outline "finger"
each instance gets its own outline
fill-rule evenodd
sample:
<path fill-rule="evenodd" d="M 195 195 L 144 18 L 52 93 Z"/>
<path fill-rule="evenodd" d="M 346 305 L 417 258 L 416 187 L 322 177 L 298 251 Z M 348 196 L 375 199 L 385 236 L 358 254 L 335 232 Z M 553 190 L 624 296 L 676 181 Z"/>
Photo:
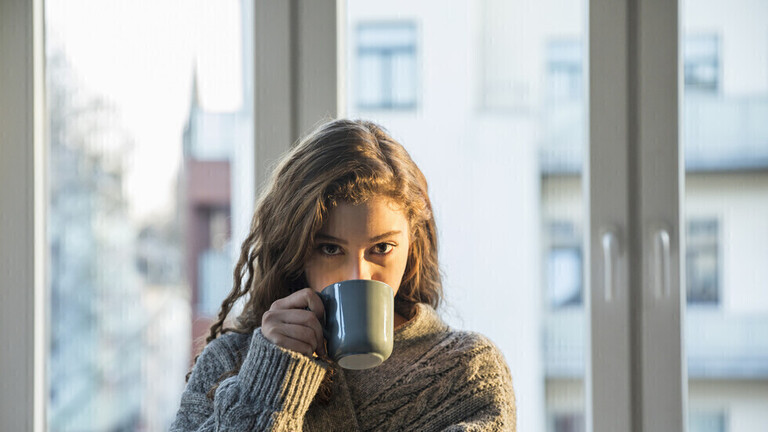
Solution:
<path fill-rule="evenodd" d="M 315 349 L 319 356 L 323 356 L 326 354 L 324 337 L 322 324 L 315 318 L 317 317 L 313 315 L 313 319 L 309 321 L 308 326 L 313 332 L 317 342 Z"/>
<path fill-rule="evenodd" d="M 283 333 L 284 328 L 276 328 L 275 331 L 265 336 L 269 341 L 283 348 L 291 350 L 310 357 L 315 350 L 311 344 L 302 339 L 297 339 Z"/>
<path fill-rule="evenodd" d="M 310 327 L 306 325 L 281 322 L 277 314 L 273 314 L 262 324 L 262 333 L 265 338 L 271 342 L 282 347 L 294 350 L 298 352 L 307 353 L 311 354 L 316 348 L 320 342 L 317 341 L 315 331 Z M 316 321 L 315 317 L 311 313 L 306 311 L 302 311 L 312 319 Z"/>
<path fill-rule="evenodd" d="M 311 349 L 310 354 L 316 350 L 319 344 L 319 342 L 313 329 L 304 325 L 298 324 L 283 324 L 275 328 L 276 333 L 298 341 L 308 345 Z"/>
<path fill-rule="evenodd" d="M 263 323 L 279 323 L 298 324 L 310 326 L 315 322 L 319 323 L 317 316 L 312 311 L 304 309 L 280 309 L 276 310 L 268 310 L 263 316 Z"/>
<path fill-rule="evenodd" d="M 281 327 L 285 325 L 295 325 L 305 327 L 311 334 L 315 348 L 320 348 L 318 354 L 324 354 L 324 339 L 322 326 L 313 312 L 302 309 L 289 309 L 285 310 L 279 310 L 269 311 L 264 314 L 262 326 L 267 328 L 276 327 Z M 288 336 L 296 337 L 293 333 Z"/>
<path fill-rule="evenodd" d="M 270 310 L 291 309 L 303 309 L 307 308 L 315 314 L 318 320 L 322 321 L 324 318 L 324 306 L 317 292 L 309 288 L 305 288 L 290 295 L 276 301 L 271 305 Z"/>

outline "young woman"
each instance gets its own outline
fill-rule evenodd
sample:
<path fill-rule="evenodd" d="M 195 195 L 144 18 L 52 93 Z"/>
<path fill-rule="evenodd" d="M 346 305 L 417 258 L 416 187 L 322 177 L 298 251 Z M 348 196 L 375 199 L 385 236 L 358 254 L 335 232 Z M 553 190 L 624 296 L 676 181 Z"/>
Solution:
<path fill-rule="evenodd" d="M 509 370 L 500 352 L 489 340 L 478 334 L 452 330 L 443 323 L 435 312 L 441 297 L 441 280 L 438 266 L 436 230 L 424 176 L 403 147 L 377 125 L 364 121 L 336 120 L 322 126 L 291 149 L 277 169 L 257 208 L 234 275 L 235 281 L 190 375 L 172 431 L 326 431 L 411 430 L 416 431 L 515 430 L 515 402 Z M 322 328 L 323 304 L 315 293 L 335 282 L 351 279 L 370 279 L 384 282 L 395 289 L 394 349 L 391 357 L 378 367 L 364 370 L 343 370 L 326 357 Z M 224 321 L 236 301 L 244 298 L 245 306 L 232 328 L 224 328 Z"/>

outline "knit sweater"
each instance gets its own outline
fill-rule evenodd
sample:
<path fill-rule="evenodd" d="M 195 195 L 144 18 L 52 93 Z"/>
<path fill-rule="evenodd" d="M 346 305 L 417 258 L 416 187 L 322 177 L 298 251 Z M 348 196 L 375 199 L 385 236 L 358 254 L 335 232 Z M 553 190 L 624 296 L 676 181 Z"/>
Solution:
<path fill-rule="evenodd" d="M 415 317 L 394 331 L 394 348 L 391 357 L 378 367 L 365 370 L 347 370 L 278 346 L 267 340 L 258 328 L 251 334 L 228 333 L 212 341 L 204 350 L 194 366 L 171 431 L 372 431 L 516 431 L 516 408 L 510 373 L 501 353 L 488 339 L 476 333 L 452 330 L 443 323 L 431 307 L 419 303 Z M 334 368 L 331 400 L 327 403 L 312 402 L 328 368 Z M 234 370 L 239 358 L 245 357 L 238 374 L 222 380 L 212 401 L 206 395 L 224 373 Z"/>

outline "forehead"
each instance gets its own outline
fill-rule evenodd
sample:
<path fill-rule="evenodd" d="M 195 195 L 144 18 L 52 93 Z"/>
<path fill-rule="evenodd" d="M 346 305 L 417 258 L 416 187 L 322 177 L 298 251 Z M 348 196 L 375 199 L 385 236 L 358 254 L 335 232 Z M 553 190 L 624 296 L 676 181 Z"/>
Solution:
<path fill-rule="evenodd" d="M 353 204 L 347 201 L 339 201 L 337 205 L 330 210 L 321 232 L 325 234 L 340 238 L 361 235 L 370 237 L 389 231 L 400 231 L 407 235 L 408 229 L 408 222 L 404 207 L 385 197 L 378 196 L 358 204 Z"/>

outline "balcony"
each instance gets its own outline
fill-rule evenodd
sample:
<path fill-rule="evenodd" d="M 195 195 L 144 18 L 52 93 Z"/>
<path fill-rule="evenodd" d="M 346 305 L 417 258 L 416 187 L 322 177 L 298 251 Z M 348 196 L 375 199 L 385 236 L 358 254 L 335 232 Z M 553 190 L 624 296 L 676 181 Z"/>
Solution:
<path fill-rule="evenodd" d="M 730 314 L 715 310 L 702 310 L 690 309 L 687 313 L 687 321 L 685 331 L 689 376 L 701 378 L 757 378 L 768 379 L 768 316 L 764 314 Z"/>
<path fill-rule="evenodd" d="M 683 101 L 683 120 L 681 124 L 683 135 L 686 171 L 729 171 L 763 169 L 768 168 L 768 95 L 750 96 L 728 96 L 688 94 Z M 540 145 L 540 163 L 542 174 L 549 175 L 578 174 L 581 170 L 586 139 L 586 120 L 584 102 L 576 100 L 568 103 L 563 103 L 545 110 Z"/>
<path fill-rule="evenodd" d="M 685 145 L 686 169 L 690 171 L 720 171 L 768 168 L 768 96 L 757 97 L 751 96 L 716 97 L 700 95 L 689 95 L 684 102 L 683 132 Z"/>
<path fill-rule="evenodd" d="M 543 344 L 545 367 L 546 378 L 581 378 L 585 377 L 586 344 L 585 333 L 588 325 L 583 306 L 562 308 L 544 314 L 544 326 L 543 330 L 544 338 Z"/>
<path fill-rule="evenodd" d="M 764 314 L 748 314 L 726 313 L 719 309 L 696 308 L 692 307 L 686 311 L 685 342 L 688 376 L 695 379 L 768 379 L 768 317 Z M 587 326 L 582 306 L 562 309 L 545 314 L 544 325 L 544 354 L 546 377 L 551 378 L 575 378 L 584 376 L 586 353 L 585 333 Z"/>

